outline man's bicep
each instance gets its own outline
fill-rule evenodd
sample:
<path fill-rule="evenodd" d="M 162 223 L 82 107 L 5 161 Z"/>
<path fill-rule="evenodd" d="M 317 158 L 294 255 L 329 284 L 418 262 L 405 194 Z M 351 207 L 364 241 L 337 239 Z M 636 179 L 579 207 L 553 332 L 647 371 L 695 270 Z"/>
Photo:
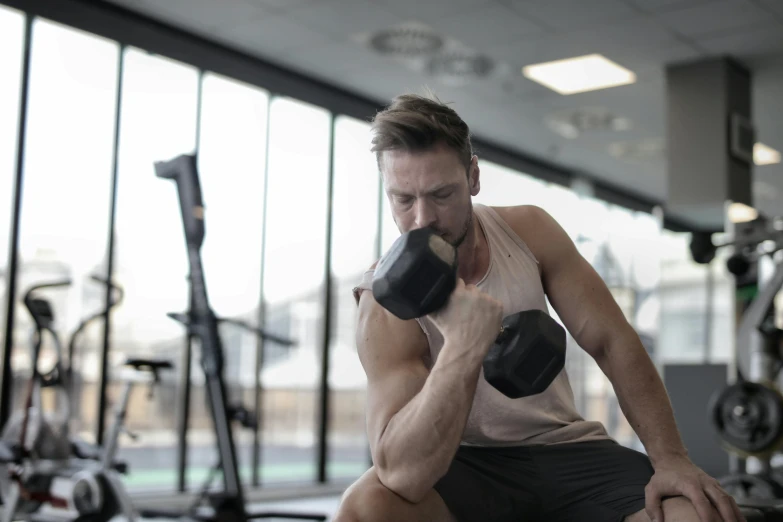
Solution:
<path fill-rule="evenodd" d="M 533 209 L 536 233 L 531 239 L 534 251 L 541 264 L 542 282 L 548 298 L 558 316 L 579 345 L 594 357 L 600 355 L 611 337 L 619 329 L 628 327 L 627 321 L 602 278 L 582 255 L 564 229 L 547 213 L 541 209 Z"/>
<path fill-rule="evenodd" d="M 599 356 L 607 346 L 613 334 L 628 326 L 626 319 L 603 280 L 590 264 L 577 252 L 571 262 L 562 264 L 562 271 L 555 274 L 548 274 L 545 286 L 550 302 L 558 315 L 579 346 L 595 357 Z"/>
<path fill-rule="evenodd" d="M 359 358 L 367 376 L 367 401 L 366 410 L 368 437 L 373 452 L 391 418 L 404 407 L 422 388 L 430 372 L 423 361 L 429 351 L 426 336 L 415 321 L 402 321 L 386 311 L 375 302 L 370 292 L 363 292 L 360 298 L 356 337 Z"/>

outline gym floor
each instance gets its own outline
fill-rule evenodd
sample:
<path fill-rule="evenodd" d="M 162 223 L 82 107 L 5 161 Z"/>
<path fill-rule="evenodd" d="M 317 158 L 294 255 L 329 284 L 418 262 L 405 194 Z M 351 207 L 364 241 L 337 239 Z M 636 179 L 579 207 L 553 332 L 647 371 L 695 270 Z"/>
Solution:
<path fill-rule="evenodd" d="M 271 502 L 254 503 L 250 505 L 249 511 L 256 512 L 270 510 L 294 513 L 301 512 L 308 512 L 323 513 L 329 516 L 328 522 L 337 510 L 339 503 L 340 496 L 318 497 Z M 143 522 L 171 522 L 171 519 L 157 519 L 147 518 Z M 275 518 L 273 519 L 261 519 L 269 522 L 291 522 L 290 519 Z M 115 522 L 125 520 L 118 517 Z"/>
<path fill-rule="evenodd" d="M 324 497 L 305 499 L 299 499 L 276 502 L 270 502 L 252 505 L 251 511 L 268 510 L 273 510 L 289 511 L 295 513 L 299 511 L 306 512 L 314 512 L 318 513 L 322 512 L 330 516 L 326 521 L 331 520 L 331 517 L 337 510 L 340 498 L 338 495 L 334 497 Z M 290 519 L 266 519 L 272 522 L 290 522 Z"/>

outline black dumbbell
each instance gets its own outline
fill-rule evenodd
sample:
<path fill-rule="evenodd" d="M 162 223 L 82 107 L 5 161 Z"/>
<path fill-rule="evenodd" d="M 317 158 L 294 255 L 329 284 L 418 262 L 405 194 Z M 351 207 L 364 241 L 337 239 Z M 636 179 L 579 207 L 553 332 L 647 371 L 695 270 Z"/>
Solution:
<path fill-rule="evenodd" d="M 398 238 L 377 264 L 373 278 L 372 289 L 375 300 L 394 315 L 404 320 L 419 318 L 436 311 L 445 305 L 456 285 L 457 277 L 457 254 L 455 248 L 429 228 L 412 230 Z M 535 309 L 516 313 L 504 318 L 500 332 L 483 363 L 485 380 L 509 398 L 519 398 L 540 393 L 548 387 L 565 366 L 566 331 L 544 311 Z"/>

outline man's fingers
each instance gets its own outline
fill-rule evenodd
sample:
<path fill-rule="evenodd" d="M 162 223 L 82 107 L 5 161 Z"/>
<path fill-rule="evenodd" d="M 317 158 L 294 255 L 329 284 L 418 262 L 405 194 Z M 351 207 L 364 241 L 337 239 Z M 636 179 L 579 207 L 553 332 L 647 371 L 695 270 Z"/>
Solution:
<path fill-rule="evenodd" d="M 745 522 L 737 504 L 731 496 L 719 487 L 715 486 L 709 487 L 709 486 L 705 488 L 705 492 L 721 515 L 723 522 Z"/>
<path fill-rule="evenodd" d="M 645 510 L 649 518 L 654 522 L 663 522 L 662 499 L 662 495 L 660 491 L 652 485 L 648 485 L 645 489 Z"/>
<path fill-rule="evenodd" d="M 721 522 L 713 515 L 714 509 L 712 504 L 705 494 L 700 484 L 695 484 L 688 487 L 685 492 L 685 496 L 690 500 L 698 514 L 701 522 Z"/>

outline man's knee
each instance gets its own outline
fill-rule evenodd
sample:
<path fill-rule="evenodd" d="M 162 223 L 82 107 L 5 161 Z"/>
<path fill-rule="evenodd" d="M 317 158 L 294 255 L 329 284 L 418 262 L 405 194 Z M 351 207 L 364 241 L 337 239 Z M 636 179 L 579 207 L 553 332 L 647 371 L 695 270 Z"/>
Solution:
<path fill-rule="evenodd" d="M 339 510 L 331 522 L 372 522 L 382 520 L 384 516 L 393 512 L 399 504 L 401 499 L 381 483 L 372 467 L 345 491 L 341 499 Z"/>
<path fill-rule="evenodd" d="M 701 520 L 697 511 L 692 502 L 686 497 L 680 496 L 664 500 L 663 505 L 664 519 L 668 522 L 700 522 Z M 722 520 L 720 514 L 713 506 L 709 506 L 709 520 Z"/>
<path fill-rule="evenodd" d="M 700 522 L 700 518 L 694 506 L 688 498 L 680 496 L 666 499 L 662 502 L 662 507 L 664 515 L 665 522 Z M 642 510 L 626 518 L 624 522 L 646 522 L 651 521 L 645 510 Z M 715 520 L 721 520 L 720 516 L 716 509 L 710 508 L 710 516 Z"/>

